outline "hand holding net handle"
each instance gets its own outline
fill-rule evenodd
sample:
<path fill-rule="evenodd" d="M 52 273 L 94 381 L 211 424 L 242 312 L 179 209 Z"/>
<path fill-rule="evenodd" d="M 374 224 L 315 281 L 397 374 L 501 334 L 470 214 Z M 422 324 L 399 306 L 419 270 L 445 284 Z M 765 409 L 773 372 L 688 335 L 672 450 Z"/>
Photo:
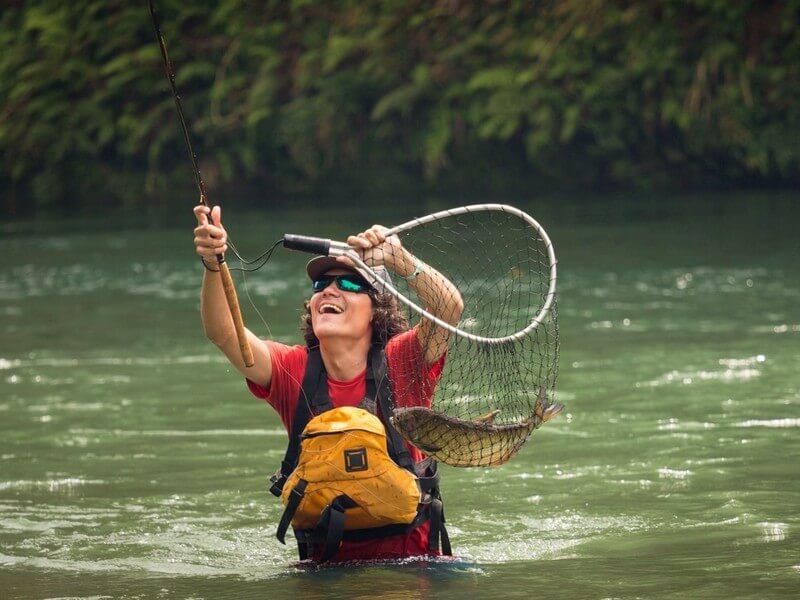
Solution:
<path fill-rule="evenodd" d="M 499 204 L 479 204 L 441 211 L 403 223 L 386 231 L 387 236 L 401 233 L 442 218 L 451 217 L 473 212 L 496 211 L 512 214 L 534 229 L 546 247 L 549 265 L 549 289 L 545 296 L 542 307 L 528 325 L 514 334 L 500 337 L 487 337 L 476 335 L 447 323 L 429 312 L 402 294 L 389 282 L 380 277 L 364 262 L 356 251 L 345 243 L 329 239 L 290 234 L 284 235 L 283 246 L 289 249 L 327 256 L 346 256 L 369 276 L 369 283 L 377 289 L 390 293 L 418 314 L 446 330 L 454 334 L 476 342 L 497 345 L 515 341 L 524 337 L 539 326 L 548 315 L 555 301 L 556 287 L 556 259 L 553 246 L 547 234 L 540 224 L 524 212 L 512 206 Z"/>

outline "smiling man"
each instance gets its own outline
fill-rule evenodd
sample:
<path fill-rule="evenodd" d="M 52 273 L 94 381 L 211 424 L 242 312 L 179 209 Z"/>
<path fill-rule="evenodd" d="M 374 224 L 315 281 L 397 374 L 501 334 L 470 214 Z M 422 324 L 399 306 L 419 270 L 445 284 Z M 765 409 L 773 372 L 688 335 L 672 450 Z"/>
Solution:
<path fill-rule="evenodd" d="M 390 420 L 392 407 L 429 406 L 444 364 L 449 333 L 425 318 L 411 329 L 399 309 L 395 298 L 370 286 L 362 273 L 347 258 L 316 257 L 305 268 L 313 286 L 302 321 L 305 345 L 290 346 L 269 340 L 261 340 L 247 330 L 255 361 L 253 367 L 244 366 L 219 275 L 216 271 L 216 255 L 227 251 L 227 238 L 218 207 L 196 206 L 194 212 L 197 219 L 194 243 L 206 268 L 201 289 L 201 315 L 206 334 L 245 377 L 250 391 L 276 409 L 289 435 L 290 446 L 281 473 L 276 475 L 277 495 L 298 457 L 302 429 L 311 417 L 336 408 L 357 406 L 377 415 L 386 429 L 390 456 L 401 464 L 409 455 L 413 464 L 401 465 L 432 487 L 423 490 L 433 502 L 420 508 L 420 513 L 413 523 L 403 523 L 375 529 L 368 535 L 347 535 L 332 548 L 319 541 L 319 531 L 296 531 L 302 558 L 336 561 L 390 559 L 449 553 L 449 544 L 443 527 L 435 466 L 427 461 L 418 449 L 404 444 L 392 429 Z M 405 280 L 431 314 L 448 323 L 456 324 L 464 307 L 459 292 L 446 278 L 405 250 L 396 236 L 386 237 L 384 227 L 377 225 L 346 240 L 366 264 L 389 279 L 389 272 Z M 375 403 L 382 388 L 390 399 L 388 404 Z"/>

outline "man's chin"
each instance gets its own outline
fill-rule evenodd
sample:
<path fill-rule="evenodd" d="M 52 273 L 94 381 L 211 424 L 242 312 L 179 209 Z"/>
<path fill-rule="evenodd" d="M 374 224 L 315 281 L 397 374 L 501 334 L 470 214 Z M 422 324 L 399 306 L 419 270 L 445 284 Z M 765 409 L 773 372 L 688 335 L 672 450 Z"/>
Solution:
<path fill-rule="evenodd" d="M 346 333 L 346 328 L 342 323 L 332 322 L 329 320 L 322 320 L 322 322 L 315 323 L 313 328 L 316 336 L 321 341 L 328 338 L 333 338 L 340 337 Z"/>
<path fill-rule="evenodd" d="M 353 339 L 358 337 L 355 333 L 354 328 L 342 322 L 332 323 L 333 322 L 315 324 L 313 329 L 315 335 L 320 342 L 323 342 L 331 340 L 339 340 L 344 338 Z"/>

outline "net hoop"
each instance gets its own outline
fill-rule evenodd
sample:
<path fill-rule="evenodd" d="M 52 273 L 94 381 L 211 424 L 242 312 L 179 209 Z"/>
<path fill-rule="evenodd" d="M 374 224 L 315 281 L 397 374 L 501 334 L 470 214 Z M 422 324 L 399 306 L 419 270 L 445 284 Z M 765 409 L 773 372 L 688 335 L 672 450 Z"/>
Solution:
<path fill-rule="evenodd" d="M 426 216 L 413 219 L 387 230 L 386 236 L 399 234 L 443 218 L 478 212 L 493 211 L 512 214 L 527 223 L 534 230 L 545 246 L 549 264 L 549 287 L 542 307 L 526 327 L 513 334 L 500 337 L 487 337 L 476 335 L 446 322 L 432 314 L 398 291 L 391 282 L 386 281 L 372 270 L 349 245 L 339 242 L 331 242 L 329 256 L 346 256 L 370 277 L 370 284 L 377 289 L 390 293 L 416 313 L 453 334 L 474 342 L 495 345 L 502 345 L 522 339 L 532 332 L 546 319 L 552 308 L 556 297 L 557 263 L 552 242 L 543 227 L 532 217 L 523 211 L 509 205 L 491 203 L 470 205 L 441 211 Z"/>

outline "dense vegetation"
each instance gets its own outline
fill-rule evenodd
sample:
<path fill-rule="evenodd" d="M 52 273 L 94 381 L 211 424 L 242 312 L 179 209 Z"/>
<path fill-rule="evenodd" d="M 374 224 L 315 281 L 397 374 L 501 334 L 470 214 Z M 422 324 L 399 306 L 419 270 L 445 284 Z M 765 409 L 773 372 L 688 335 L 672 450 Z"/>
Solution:
<path fill-rule="evenodd" d="M 423 188 L 489 190 L 534 184 L 575 189 L 754 184 L 796 185 L 800 176 L 800 0 L 654 0 L 648 3 L 619 0 L 382 0 L 162 1 L 157 3 L 203 175 L 211 191 L 246 186 L 277 196 L 324 190 Z M 191 174 L 146 3 L 124 0 L 0 1 L 0 185 L 3 213 L 25 213 L 37 207 L 135 206 L 191 186 Z"/>

